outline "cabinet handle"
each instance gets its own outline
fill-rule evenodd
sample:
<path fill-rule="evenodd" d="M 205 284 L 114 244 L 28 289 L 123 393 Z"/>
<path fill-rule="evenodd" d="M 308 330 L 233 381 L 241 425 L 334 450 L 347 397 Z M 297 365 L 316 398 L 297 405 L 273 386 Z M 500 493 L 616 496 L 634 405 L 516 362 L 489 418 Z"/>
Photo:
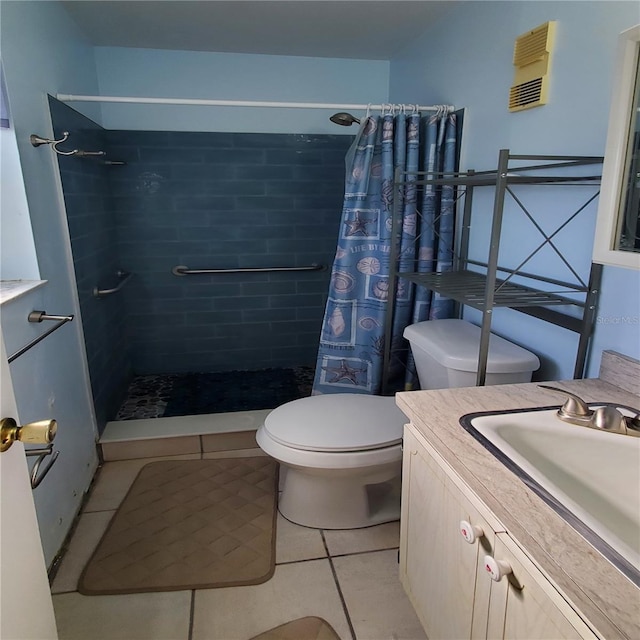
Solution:
<path fill-rule="evenodd" d="M 484 531 L 482 527 L 478 525 L 471 525 L 468 521 L 462 520 L 459 525 L 459 529 L 460 533 L 469 544 L 473 544 L 480 538 L 484 536 Z"/>
<path fill-rule="evenodd" d="M 491 556 L 487 555 L 484 558 L 484 565 L 485 569 L 489 574 L 491 579 L 498 582 L 505 576 L 512 573 L 512 566 L 506 561 L 497 560 Z"/>

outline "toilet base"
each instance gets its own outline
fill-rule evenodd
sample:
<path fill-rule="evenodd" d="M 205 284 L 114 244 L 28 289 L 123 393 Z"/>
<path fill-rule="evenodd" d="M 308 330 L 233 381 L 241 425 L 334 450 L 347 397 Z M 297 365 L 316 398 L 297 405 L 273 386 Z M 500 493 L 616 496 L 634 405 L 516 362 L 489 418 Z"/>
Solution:
<path fill-rule="evenodd" d="M 329 474 L 326 470 L 302 468 L 281 464 L 281 492 L 278 505 L 280 513 L 287 519 L 299 525 L 321 529 L 356 529 L 398 520 L 400 516 L 401 472 L 401 460 L 376 467 L 371 474 L 363 476 L 362 470 L 342 469 L 331 469 Z"/>

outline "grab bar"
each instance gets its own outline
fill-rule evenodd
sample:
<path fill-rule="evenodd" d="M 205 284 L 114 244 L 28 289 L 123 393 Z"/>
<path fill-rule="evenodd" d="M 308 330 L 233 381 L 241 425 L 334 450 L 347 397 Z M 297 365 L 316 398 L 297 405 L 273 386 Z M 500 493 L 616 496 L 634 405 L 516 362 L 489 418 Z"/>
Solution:
<path fill-rule="evenodd" d="M 23 347 L 8 358 L 8 363 L 12 362 L 59 328 L 68 322 L 72 321 L 74 317 L 73 315 L 64 316 L 58 315 L 50 315 L 43 311 L 35 310 L 28 314 L 27 321 L 33 323 L 38 323 L 45 320 L 50 321 L 57 321 L 57 324 L 52 327 L 47 331 L 36 338 Z"/>
<path fill-rule="evenodd" d="M 100 289 L 96 286 L 93 290 L 93 295 L 96 297 L 100 297 L 112 294 L 117 292 L 126 284 L 133 274 L 131 273 L 120 270 L 116 272 L 117 277 L 121 279 L 117 286 L 113 288 L 107 289 Z"/>
<path fill-rule="evenodd" d="M 187 266 L 179 265 L 172 268 L 172 273 L 177 276 L 193 275 L 198 274 L 212 274 L 235 273 L 273 272 L 288 271 L 321 271 L 326 270 L 325 265 L 313 264 L 309 266 L 295 267 L 269 267 L 247 268 L 233 268 L 211 269 L 189 269 Z"/>

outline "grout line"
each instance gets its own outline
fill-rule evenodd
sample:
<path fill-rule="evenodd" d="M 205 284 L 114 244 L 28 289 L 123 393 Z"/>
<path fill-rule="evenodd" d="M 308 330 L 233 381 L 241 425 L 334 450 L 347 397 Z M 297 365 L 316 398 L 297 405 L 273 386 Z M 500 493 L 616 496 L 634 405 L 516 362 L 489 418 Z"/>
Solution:
<path fill-rule="evenodd" d="M 338 593 L 349 628 L 352 640 L 357 640 L 355 632 L 349 613 L 344 596 L 341 589 L 336 571 L 327 544 L 323 530 L 321 528 L 320 532 L 331 570 Z"/>
<path fill-rule="evenodd" d="M 292 565 L 297 564 L 308 562 L 312 562 L 314 561 L 328 559 L 328 556 L 321 556 L 310 558 L 306 558 L 298 560 L 293 560 L 280 562 L 276 562 L 276 566 Z"/>
<path fill-rule="evenodd" d="M 336 554 L 330 557 L 337 558 L 369 554 L 376 553 L 383 551 L 394 550 L 399 550 L 399 545 L 394 545 L 396 546 L 378 548 L 374 549 L 360 551 L 356 551 Z"/>
<path fill-rule="evenodd" d="M 195 601 L 196 590 L 191 590 L 190 610 L 189 619 L 188 631 L 186 640 L 192 640 L 193 634 L 194 621 Z"/>
<path fill-rule="evenodd" d="M 368 550 L 343 553 L 341 553 L 330 556 L 325 545 L 325 549 L 327 552 L 325 556 L 319 556 L 306 558 L 302 558 L 297 560 L 292 560 L 276 562 L 276 566 L 279 566 L 296 564 L 318 560 L 348 557 L 354 556 L 371 554 L 393 550 L 399 550 L 399 546 L 394 546 Z"/>

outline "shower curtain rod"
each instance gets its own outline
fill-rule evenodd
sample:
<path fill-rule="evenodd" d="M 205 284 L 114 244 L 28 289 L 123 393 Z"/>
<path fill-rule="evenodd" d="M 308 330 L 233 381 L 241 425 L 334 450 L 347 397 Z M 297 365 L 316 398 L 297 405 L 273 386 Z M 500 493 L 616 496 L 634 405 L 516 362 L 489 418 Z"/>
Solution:
<path fill-rule="evenodd" d="M 204 99 L 163 98 L 145 97 L 99 96 L 64 94 L 57 94 L 57 99 L 64 102 L 97 102 L 143 104 L 185 105 L 208 106 L 282 108 L 357 110 L 395 108 L 415 108 L 419 111 L 437 111 L 445 109 L 449 112 L 453 111 L 455 107 L 448 105 L 422 105 L 385 103 L 381 104 L 351 104 L 329 103 L 284 102 L 266 101 L 251 101 Z"/>

